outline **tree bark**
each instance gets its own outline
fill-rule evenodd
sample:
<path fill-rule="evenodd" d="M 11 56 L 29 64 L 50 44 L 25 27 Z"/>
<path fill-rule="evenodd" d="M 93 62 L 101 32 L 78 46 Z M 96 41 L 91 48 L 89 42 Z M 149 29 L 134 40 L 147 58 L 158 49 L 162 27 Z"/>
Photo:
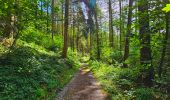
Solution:
<path fill-rule="evenodd" d="M 69 20 L 69 0 L 65 0 L 65 13 L 64 26 L 64 43 L 63 54 L 63 58 L 67 58 L 68 42 L 68 26 L 69 22 L 68 24 Z"/>
<path fill-rule="evenodd" d="M 95 18 L 96 30 L 95 30 L 97 37 L 97 60 L 100 60 L 100 45 L 99 40 L 100 42 L 99 37 L 99 30 L 98 32 L 99 28 L 97 14 L 97 6 L 95 10 L 95 16 L 94 14 Z"/>
<path fill-rule="evenodd" d="M 126 63 L 125 62 L 129 56 L 129 40 L 131 32 L 132 18 L 132 10 L 133 0 L 129 0 L 129 8 L 128 17 L 127 30 L 125 41 L 125 45 L 124 54 L 124 67 L 128 67 Z"/>
<path fill-rule="evenodd" d="M 47 19 L 46 30 L 48 34 L 49 28 L 48 30 L 49 24 L 49 0 L 47 0 Z"/>
<path fill-rule="evenodd" d="M 72 38 L 73 44 L 72 42 L 73 48 L 72 47 L 74 53 L 75 47 L 75 15 L 73 14 L 73 32 L 72 30 L 73 34 L 73 38 L 72 36 L 73 40 Z M 75 13 L 74 11 L 73 9 L 73 13 Z"/>
<path fill-rule="evenodd" d="M 160 62 L 158 68 L 158 74 L 160 79 L 162 76 L 163 66 L 166 54 L 167 46 L 167 44 L 169 36 L 170 32 L 169 34 L 170 30 L 169 31 L 170 26 L 169 28 L 170 22 L 170 12 L 169 12 L 165 14 L 166 24 L 166 31 L 165 36 L 163 40 L 163 45 L 161 57 Z M 165 3 L 168 3 L 168 0 L 164 0 Z"/>
<path fill-rule="evenodd" d="M 53 20 L 55 20 L 54 7 L 54 0 L 52 0 L 51 5 L 52 8 L 50 9 L 52 10 L 51 13 L 52 25 L 51 23 L 52 27 L 51 25 L 52 30 L 51 28 L 52 32 L 52 35 L 51 33 L 52 37 L 52 41 L 54 38 L 54 34 L 55 30 L 54 32 L 55 28 L 55 21 Z"/>
<path fill-rule="evenodd" d="M 119 30 L 120 34 L 119 32 L 120 38 L 120 52 L 122 48 L 122 0 L 119 0 L 119 14 L 120 12 L 119 17 L 120 24 L 119 26 Z"/>
<path fill-rule="evenodd" d="M 140 24 L 139 28 L 140 42 L 141 46 L 140 53 L 140 62 L 142 67 L 144 67 L 143 70 L 144 73 L 146 73 L 142 75 L 142 82 L 145 83 L 143 84 L 147 86 L 151 86 L 153 85 L 152 83 L 153 75 L 154 77 L 153 70 L 154 72 L 152 64 L 151 51 L 150 42 L 151 36 L 150 38 L 149 22 L 149 16 L 148 11 L 149 5 L 148 7 L 148 2 L 147 0 L 143 1 L 145 0 L 139 0 L 139 1 L 138 5 L 139 3 L 138 9 L 140 14 L 139 17 L 139 26 Z"/>
<path fill-rule="evenodd" d="M 113 26 L 111 25 L 113 25 L 112 12 L 112 4 L 111 0 L 109 0 L 109 4 L 108 2 L 109 6 L 109 35 L 110 47 L 114 48 L 113 47 L 114 45 L 113 32 Z"/>

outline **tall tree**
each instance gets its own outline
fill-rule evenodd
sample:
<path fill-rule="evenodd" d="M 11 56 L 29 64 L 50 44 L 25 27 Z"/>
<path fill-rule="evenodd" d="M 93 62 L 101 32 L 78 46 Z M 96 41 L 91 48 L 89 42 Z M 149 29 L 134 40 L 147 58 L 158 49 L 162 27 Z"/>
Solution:
<path fill-rule="evenodd" d="M 68 24 L 69 20 L 69 0 L 65 0 L 65 12 L 64 25 L 64 41 L 63 54 L 63 58 L 67 58 L 68 42 L 68 26 L 69 22 Z"/>
<path fill-rule="evenodd" d="M 139 28 L 140 42 L 141 46 L 140 53 L 140 58 L 141 66 L 144 67 L 143 70 L 145 74 L 142 75 L 142 82 L 147 86 L 152 86 L 153 72 L 152 60 L 151 55 L 151 50 L 150 43 L 151 39 L 149 27 L 149 18 L 148 9 L 149 7 L 148 0 L 139 0 L 138 4 L 138 9 L 140 14 L 139 15 Z"/>
<path fill-rule="evenodd" d="M 120 41 L 120 45 L 119 43 L 120 47 L 120 52 L 122 48 L 122 0 L 119 0 L 119 22 L 120 20 L 119 25 L 119 29 Z"/>
<path fill-rule="evenodd" d="M 170 26 L 169 27 L 170 23 L 170 12 L 169 12 L 165 14 L 166 24 L 166 31 L 163 41 L 163 45 L 161 57 L 158 69 L 159 69 L 158 72 L 159 78 L 161 78 L 163 69 L 163 65 L 166 54 L 167 47 L 168 39 L 170 39 L 170 28 L 169 30 Z M 165 3 L 168 3 L 168 0 L 164 0 Z"/>
<path fill-rule="evenodd" d="M 99 28 L 97 14 L 97 6 L 95 9 L 95 15 L 94 13 L 96 27 L 95 33 L 96 31 L 97 44 L 97 59 L 100 60 L 100 44 L 99 40 L 100 42 L 99 35 Z"/>
<path fill-rule="evenodd" d="M 62 28 L 61 26 L 62 30 L 62 34 L 64 37 L 64 21 L 63 23 L 64 19 L 64 16 L 63 18 L 64 12 L 64 3 L 62 2 L 61 1 L 62 5 L 61 3 L 62 13 Z"/>
<path fill-rule="evenodd" d="M 112 4 L 111 0 L 109 0 L 108 5 L 109 3 L 109 35 L 110 47 L 113 47 L 114 46 L 114 42 L 113 44 L 114 41 L 113 36 L 113 25 L 112 12 Z"/>
<path fill-rule="evenodd" d="M 129 37 L 131 33 L 132 17 L 132 10 L 133 0 L 129 0 L 129 6 L 128 19 L 127 27 L 127 31 L 125 39 L 125 43 L 124 56 L 124 62 L 126 61 L 129 56 L 129 38 L 131 37 Z M 125 67 L 127 67 L 127 64 L 124 63 L 124 68 Z"/>
<path fill-rule="evenodd" d="M 49 30 L 48 26 L 49 28 L 49 0 L 47 0 L 46 2 L 47 6 L 46 4 L 47 9 L 46 7 L 47 11 L 46 14 L 47 12 L 47 19 L 46 28 L 47 34 Z"/>
<path fill-rule="evenodd" d="M 51 11 L 52 9 L 51 14 L 52 24 L 51 29 L 52 27 L 51 31 L 52 29 L 52 39 L 54 39 L 55 26 L 55 10 L 54 6 L 55 8 L 54 3 L 55 3 L 54 0 L 52 0 L 51 5 L 52 6 Z"/>
<path fill-rule="evenodd" d="M 75 13 L 76 13 L 74 8 L 74 4 L 72 9 L 73 13 L 72 18 L 73 16 L 72 21 L 73 19 L 72 24 L 72 49 L 74 53 L 75 47 L 75 20 L 76 22 L 75 17 Z"/>
<path fill-rule="evenodd" d="M 89 16 L 88 23 L 90 27 L 90 59 L 93 59 L 93 55 L 92 51 L 94 43 L 93 44 L 94 40 L 94 33 L 93 35 L 94 31 L 94 27 L 92 26 L 94 26 L 93 15 L 91 11 L 90 10 Z"/>
<path fill-rule="evenodd" d="M 13 27 L 14 31 L 15 35 L 14 33 L 13 36 L 14 40 L 12 45 L 11 48 L 13 48 L 15 46 L 16 42 L 19 37 L 19 22 L 21 19 L 19 12 L 19 0 L 15 0 L 15 4 L 14 7 L 15 11 L 14 18 L 14 29 Z M 18 17 L 18 21 L 17 19 Z"/>

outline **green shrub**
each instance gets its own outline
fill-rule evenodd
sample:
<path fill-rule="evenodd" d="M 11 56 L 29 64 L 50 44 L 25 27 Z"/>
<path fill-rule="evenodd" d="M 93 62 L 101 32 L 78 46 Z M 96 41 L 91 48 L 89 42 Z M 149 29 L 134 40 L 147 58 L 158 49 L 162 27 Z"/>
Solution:
<path fill-rule="evenodd" d="M 132 81 L 125 79 L 120 79 L 118 82 L 118 83 L 121 87 L 123 90 L 128 90 L 132 88 L 134 83 Z"/>
<path fill-rule="evenodd" d="M 135 90 L 136 100 L 154 100 L 154 99 L 153 96 L 154 98 L 153 94 L 153 90 L 148 88 L 140 88 Z"/>
<path fill-rule="evenodd" d="M 139 71 L 138 69 L 134 68 L 125 68 L 119 72 L 119 78 L 121 79 L 125 79 L 133 81 L 136 81 L 140 72 Z"/>
<path fill-rule="evenodd" d="M 47 98 L 51 98 L 51 95 L 55 97 L 54 93 L 55 95 L 54 89 L 58 88 L 62 88 L 72 77 L 76 70 L 77 70 L 78 66 L 74 66 L 74 65 L 78 65 L 72 60 L 68 60 L 69 64 L 73 64 L 73 69 L 68 68 L 66 64 L 61 60 L 59 58 L 55 53 L 50 51 L 46 51 L 45 48 L 41 48 L 36 45 L 31 45 L 27 43 L 23 43 L 25 44 L 21 44 L 17 47 L 2 55 L 3 57 L 4 58 L 0 60 L 0 99 L 4 99 L 4 100 L 8 99 L 11 100 L 30 99 L 28 100 L 42 99 L 43 97 Z"/>
<path fill-rule="evenodd" d="M 110 57 L 114 60 L 120 62 L 122 61 L 122 51 L 118 50 L 113 50 L 115 51 L 111 52 Z"/>
<path fill-rule="evenodd" d="M 38 88 L 36 91 L 37 99 L 39 99 L 46 96 L 47 92 L 48 91 L 42 88 Z"/>

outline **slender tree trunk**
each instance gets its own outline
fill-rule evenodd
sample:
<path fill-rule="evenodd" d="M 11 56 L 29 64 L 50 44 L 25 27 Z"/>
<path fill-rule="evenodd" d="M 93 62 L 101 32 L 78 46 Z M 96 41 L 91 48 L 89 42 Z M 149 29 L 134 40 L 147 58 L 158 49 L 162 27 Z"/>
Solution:
<path fill-rule="evenodd" d="M 46 30 L 48 34 L 49 28 L 48 30 L 49 24 L 49 0 L 47 0 L 47 19 Z"/>
<path fill-rule="evenodd" d="M 36 1 L 35 2 L 35 10 L 36 8 L 35 13 L 35 21 L 34 22 L 36 30 L 38 27 L 37 23 L 36 22 L 38 19 L 38 3 L 40 2 Z"/>
<path fill-rule="evenodd" d="M 11 20 L 10 22 L 11 17 L 12 16 L 8 15 L 7 16 L 5 19 L 5 27 L 3 31 L 3 37 L 8 37 L 9 38 L 10 37 L 11 29 Z"/>
<path fill-rule="evenodd" d="M 119 14 L 120 12 L 119 16 L 120 26 L 119 24 L 120 35 L 119 33 L 120 37 L 120 52 L 122 48 L 122 0 L 119 0 Z"/>
<path fill-rule="evenodd" d="M 97 14 L 97 7 L 95 10 L 95 16 L 94 14 L 95 18 L 96 30 L 95 30 L 97 37 L 97 60 L 100 60 L 100 45 L 99 40 L 100 42 L 99 37 L 99 30 L 98 32 L 99 28 Z"/>
<path fill-rule="evenodd" d="M 64 37 L 64 21 L 63 23 L 64 17 L 63 18 L 64 11 L 64 4 L 62 2 L 62 34 Z"/>
<path fill-rule="evenodd" d="M 138 30 L 138 17 L 139 16 L 135 15 L 135 34 L 137 34 Z M 135 1 L 135 7 L 136 5 L 135 11 L 136 15 L 138 12 L 138 6 L 137 8 L 138 4 L 138 1 Z"/>
<path fill-rule="evenodd" d="M 68 42 L 68 26 L 69 22 L 68 24 L 69 20 L 69 0 L 65 0 L 65 17 L 64 21 L 65 19 L 64 30 L 64 43 L 63 54 L 63 58 L 67 58 Z"/>
<path fill-rule="evenodd" d="M 39 1 L 41 2 L 41 17 L 42 19 L 43 11 L 43 0 Z"/>
<path fill-rule="evenodd" d="M 160 61 L 158 69 L 159 69 L 158 72 L 159 78 L 161 78 L 163 69 L 163 65 L 165 58 L 167 48 L 167 44 L 169 36 L 170 32 L 169 34 L 170 30 L 169 32 L 170 25 L 169 27 L 170 23 L 170 12 L 169 12 L 165 14 L 166 24 L 166 31 L 165 36 L 163 40 L 163 47 Z M 168 0 L 164 0 L 165 3 L 168 3 Z"/>
<path fill-rule="evenodd" d="M 75 45 L 75 17 L 73 13 L 73 53 L 74 51 L 75 47 L 74 49 Z M 74 11 L 73 12 L 74 14 Z"/>
<path fill-rule="evenodd" d="M 125 62 L 129 56 L 129 40 L 131 32 L 132 18 L 132 10 L 133 0 L 129 0 L 129 8 L 128 17 L 127 30 L 125 41 L 125 45 L 124 54 L 124 67 L 127 67 L 127 63 L 126 65 Z"/>
<path fill-rule="evenodd" d="M 77 29 L 76 34 L 76 49 L 78 54 L 79 48 L 79 41 L 78 43 L 79 39 L 79 35 L 80 29 L 79 25 L 80 27 L 78 20 L 79 22 L 79 12 L 77 12 L 76 20 L 77 18 L 76 25 Z"/>
<path fill-rule="evenodd" d="M 112 24 L 113 26 L 112 13 L 112 4 L 111 0 L 109 0 L 109 4 L 108 2 L 109 6 L 109 35 L 110 47 L 114 48 L 113 47 L 114 45 L 113 32 L 113 28 Z"/>
<path fill-rule="evenodd" d="M 79 34 L 78 36 L 79 32 L 79 29 L 80 31 L 79 27 L 80 26 L 78 26 L 76 34 L 76 49 L 78 54 L 79 48 L 79 44 L 78 42 L 79 38 Z M 78 25 L 79 25 L 79 24 L 78 23 Z"/>
<path fill-rule="evenodd" d="M 90 53 L 89 51 L 90 55 L 90 59 L 93 59 L 92 49 L 93 47 L 93 37 L 92 30 L 90 30 Z"/>
<path fill-rule="evenodd" d="M 90 11 L 89 16 L 88 23 L 90 27 L 90 59 L 93 59 L 93 53 L 92 55 L 93 45 L 93 38 L 94 34 L 93 36 L 94 31 L 94 27 L 92 26 L 94 26 L 94 22 L 92 17 L 92 13 Z"/>
<path fill-rule="evenodd" d="M 98 28 L 102 29 L 102 13 L 100 13 L 100 18 L 99 25 L 100 27 Z M 102 41 L 100 45 L 103 46 L 103 33 L 102 31 L 100 35 L 101 41 Z"/>
<path fill-rule="evenodd" d="M 50 9 L 52 10 L 51 13 L 52 24 L 51 29 L 52 27 L 51 31 L 52 29 L 52 40 L 54 40 L 54 34 L 55 30 L 54 32 L 55 28 L 55 21 L 53 20 L 55 20 L 54 7 L 54 0 L 52 0 L 51 5 L 52 8 Z"/>
<path fill-rule="evenodd" d="M 140 40 L 141 45 L 140 54 L 140 58 L 141 66 L 144 67 L 144 70 L 143 70 L 145 74 L 142 77 L 142 81 L 144 84 L 144 85 L 148 86 L 152 86 L 152 80 L 154 75 L 153 73 L 154 69 L 153 71 L 152 61 L 151 54 L 150 39 L 151 39 L 150 37 L 149 22 L 148 6 L 148 2 L 147 0 L 143 1 L 145 0 L 139 0 L 139 1 L 138 5 L 139 3 L 138 9 L 140 13 L 139 18 L 139 26 L 140 24 L 139 28 Z"/>
<path fill-rule="evenodd" d="M 19 30 L 20 32 L 19 27 L 19 22 L 21 19 L 20 15 L 19 14 L 19 0 L 15 0 L 15 8 L 16 6 L 15 11 L 14 17 L 15 15 L 14 20 L 14 34 L 15 32 L 13 39 L 14 37 L 14 40 L 11 47 L 12 48 L 15 46 L 17 41 L 19 37 Z M 17 19 L 18 17 L 18 21 Z"/>

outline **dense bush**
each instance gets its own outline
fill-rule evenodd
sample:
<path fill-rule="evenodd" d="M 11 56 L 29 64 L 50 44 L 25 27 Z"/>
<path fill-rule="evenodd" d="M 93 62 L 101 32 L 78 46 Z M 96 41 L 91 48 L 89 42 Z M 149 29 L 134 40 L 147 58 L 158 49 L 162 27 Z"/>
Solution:
<path fill-rule="evenodd" d="M 36 33 L 31 34 L 33 30 L 28 33 L 24 33 L 21 38 L 22 40 L 19 39 L 16 47 L 12 49 L 5 52 L 5 48 L 2 46 L 0 50 L 2 51 L 0 57 L 0 99 L 6 100 L 7 99 L 17 100 L 22 99 L 30 99 L 30 100 L 46 98 L 52 98 L 56 96 L 55 91 L 58 90 L 64 86 L 72 77 L 72 76 L 78 68 L 78 62 L 75 55 L 74 58 L 69 58 L 65 60 L 61 59 L 60 56 L 59 52 L 54 52 L 47 48 L 49 40 L 49 35 L 42 35 L 41 39 L 39 34 L 43 34 L 42 33 L 34 35 Z M 60 48 L 62 44 L 59 43 L 60 41 L 57 42 L 60 44 L 55 44 Z M 68 65 L 73 67 L 72 68 L 68 67 Z M 44 41 L 39 41 L 39 40 L 43 40 Z M 68 56 L 71 57 L 73 56 Z"/>
<path fill-rule="evenodd" d="M 126 68 L 121 68 L 121 66 L 118 66 L 118 64 L 111 65 L 96 61 L 90 61 L 89 64 L 92 71 L 96 78 L 100 83 L 103 88 L 109 95 L 111 100 L 118 100 L 122 99 L 129 100 L 153 100 L 157 99 L 164 100 L 168 97 L 167 96 L 166 94 L 162 94 L 163 91 L 161 91 L 155 88 L 148 88 L 140 86 L 137 81 L 139 76 L 140 76 L 140 68 L 132 68 L 134 67 Z"/>

